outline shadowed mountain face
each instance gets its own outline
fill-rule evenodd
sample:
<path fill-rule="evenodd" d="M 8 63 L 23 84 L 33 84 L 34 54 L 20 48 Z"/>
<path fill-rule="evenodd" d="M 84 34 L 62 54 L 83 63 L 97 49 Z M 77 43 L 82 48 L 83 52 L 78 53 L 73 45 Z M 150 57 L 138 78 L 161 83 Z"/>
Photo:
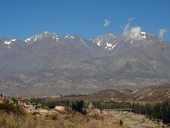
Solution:
<path fill-rule="evenodd" d="M 162 41 L 162 40 L 149 34 L 143 32 L 136 37 L 133 37 L 126 35 L 119 36 L 112 33 L 102 35 L 97 37 L 93 40 L 89 41 L 77 35 L 70 35 L 60 36 L 54 33 L 43 32 L 25 40 L 4 38 L 0 40 L 0 91 L 4 92 L 7 95 L 23 95 L 27 96 L 29 95 L 36 96 L 65 94 L 82 93 L 89 93 L 100 89 L 115 88 L 123 91 L 127 89 L 133 90 L 146 85 L 155 85 L 169 83 L 170 81 L 170 43 Z"/>

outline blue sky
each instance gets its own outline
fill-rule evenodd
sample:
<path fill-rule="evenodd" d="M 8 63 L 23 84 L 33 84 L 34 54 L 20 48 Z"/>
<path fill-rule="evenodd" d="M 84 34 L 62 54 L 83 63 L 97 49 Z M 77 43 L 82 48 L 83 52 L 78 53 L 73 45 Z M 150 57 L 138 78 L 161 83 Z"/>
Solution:
<path fill-rule="evenodd" d="M 158 35 L 161 28 L 163 28 L 170 31 L 170 0 L 0 0 L 0 37 L 20 38 L 24 39 L 33 35 L 39 32 L 47 30 L 51 32 L 55 32 L 62 35 L 67 34 L 78 34 L 86 38 L 91 39 L 101 34 L 110 32 L 114 32 L 118 34 L 122 33 L 124 27 L 129 19 L 133 18 L 132 26 L 140 26 L 143 32 L 144 31 Z M 164 40 L 170 40 L 170 32 L 167 32 L 164 36 Z"/>

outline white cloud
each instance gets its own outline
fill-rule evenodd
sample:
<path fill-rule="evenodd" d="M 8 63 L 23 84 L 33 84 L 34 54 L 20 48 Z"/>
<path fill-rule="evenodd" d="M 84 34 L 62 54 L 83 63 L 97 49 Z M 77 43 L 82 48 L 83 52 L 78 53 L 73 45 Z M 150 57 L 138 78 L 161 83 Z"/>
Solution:
<path fill-rule="evenodd" d="M 133 39 L 140 40 L 144 38 L 141 33 L 143 32 L 141 30 L 143 29 L 139 26 L 134 27 L 130 27 L 130 24 L 127 24 L 124 29 L 123 35 L 129 37 Z"/>
<path fill-rule="evenodd" d="M 141 40 L 143 38 L 141 33 L 143 32 L 141 30 L 143 29 L 139 26 L 133 27 L 131 27 L 131 23 L 134 19 L 135 18 L 130 18 L 129 17 L 128 22 L 125 26 L 123 30 L 123 35 L 137 40 Z"/>
<path fill-rule="evenodd" d="M 159 34 L 159 38 L 162 38 L 167 31 L 166 29 L 161 28 Z"/>
<path fill-rule="evenodd" d="M 142 28 L 138 26 L 131 28 L 129 35 L 130 37 L 136 39 L 141 40 L 142 38 L 141 31 L 142 33 L 141 29 L 142 31 Z"/>
<path fill-rule="evenodd" d="M 129 21 L 125 26 L 123 30 L 123 34 L 126 35 L 128 33 L 131 23 Z"/>
<path fill-rule="evenodd" d="M 123 30 L 123 31 L 124 36 L 127 32 L 128 33 L 131 23 L 134 19 L 135 18 L 130 18 L 129 17 L 128 22 L 125 26 Z"/>
<path fill-rule="evenodd" d="M 111 22 L 111 20 L 110 22 L 107 18 L 106 20 L 105 18 L 103 26 L 106 27 L 108 27 Z"/>
<path fill-rule="evenodd" d="M 131 22 L 136 19 L 133 17 L 132 17 L 127 20 L 130 22 Z"/>

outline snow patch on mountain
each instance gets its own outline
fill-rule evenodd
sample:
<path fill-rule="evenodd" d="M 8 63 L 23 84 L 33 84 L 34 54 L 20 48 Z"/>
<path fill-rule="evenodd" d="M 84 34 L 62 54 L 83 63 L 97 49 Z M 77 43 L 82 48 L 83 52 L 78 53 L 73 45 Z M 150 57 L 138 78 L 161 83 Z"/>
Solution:
<path fill-rule="evenodd" d="M 101 40 L 96 43 L 98 44 L 96 45 L 101 46 L 102 38 Z"/>
<path fill-rule="evenodd" d="M 119 42 L 113 45 L 113 44 L 106 42 L 106 44 L 105 49 L 110 50 L 114 49 L 115 48 L 118 43 L 119 45 Z"/>
<path fill-rule="evenodd" d="M 27 43 L 31 43 L 42 40 L 46 38 L 51 38 L 55 40 L 55 41 L 59 41 L 59 36 L 54 33 L 50 33 L 50 32 L 45 31 L 40 33 L 39 33 L 29 38 L 25 39 L 26 44 Z"/>
<path fill-rule="evenodd" d="M 4 44 L 9 46 L 7 47 L 10 48 L 10 46 L 14 41 L 15 43 L 16 39 L 11 39 L 10 40 L 6 40 L 5 39 Z"/>
<path fill-rule="evenodd" d="M 114 47 L 115 46 L 110 43 L 106 42 L 106 44 L 105 49 L 112 50 Z"/>
<path fill-rule="evenodd" d="M 5 39 L 4 44 L 8 44 L 7 45 L 11 44 L 11 43 L 16 41 L 16 39 L 12 39 L 10 40 L 6 40 Z"/>
<path fill-rule="evenodd" d="M 59 37 L 55 35 L 56 36 L 52 36 L 52 37 L 57 43 L 59 41 Z"/>
<path fill-rule="evenodd" d="M 10 45 L 11 43 L 11 41 L 4 41 L 4 44 Z"/>
<path fill-rule="evenodd" d="M 25 39 L 26 44 L 27 43 L 31 41 L 31 38 L 26 38 L 28 39 Z"/>
<path fill-rule="evenodd" d="M 146 39 L 146 32 L 141 32 L 141 35 L 143 39 Z"/>
<path fill-rule="evenodd" d="M 71 35 L 65 35 L 64 38 L 70 39 L 74 39 L 75 37 Z"/>
<path fill-rule="evenodd" d="M 15 42 L 17 40 L 15 39 L 11 39 L 12 42 Z"/>
<path fill-rule="evenodd" d="M 92 41 L 94 43 L 98 46 L 101 47 L 103 47 L 103 49 L 111 51 L 109 50 L 113 50 L 120 41 L 119 40 L 119 36 L 118 36 L 113 33 L 107 33 L 109 34 L 104 34 L 99 36 Z"/>

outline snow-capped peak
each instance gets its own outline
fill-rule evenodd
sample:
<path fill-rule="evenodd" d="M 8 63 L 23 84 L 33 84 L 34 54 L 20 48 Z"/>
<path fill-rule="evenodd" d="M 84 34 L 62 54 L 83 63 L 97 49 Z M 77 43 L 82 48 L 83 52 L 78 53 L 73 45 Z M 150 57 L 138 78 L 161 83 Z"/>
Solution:
<path fill-rule="evenodd" d="M 102 47 L 107 50 L 111 50 L 114 49 L 117 44 L 118 44 L 119 40 L 119 36 L 113 33 L 108 33 L 101 35 L 94 39 L 93 42 L 93 44 L 94 42 L 97 46 Z"/>
<path fill-rule="evenodd" d="M 6 46 L 7 44 L 9 49 L 11 44 L 12 43 L 16 41 L 16 39 L 11 39 L 9 40 L 5 40 L 4 43 Z"/>
<path fill-rule="evenodd" d="M 26 43 L 31 41 L 31 38 L 28 38 L 26 39 L 25 40 Z"/>
<path fill-rule="evenodd" d="M 4 44 L 10 45 L 11 43 L 11 41 L 4 41 Z"/>
<path fill-rule="evenodd" d="M 11 39 L 12 42 L 15 42 L 17 40 L 15 39 Z"/>
<path fill-rule="evenodd" d="M 45 32 L 41 32 L 29 38 L 25 39 L 26 44 L 27 43 L 30 43 L 42 40 L 49 37 L 53 39 L 54 40 L 58 41 L 59 40 L 59 36 L 55 33 L 51 33 L 47 31 L 43 31 Z"/>
<path fill-rule="evenodd" d="M 72 35 L 65 35 L 64 38 L 70 39 L 74 39 L 76 37 Z"/>

